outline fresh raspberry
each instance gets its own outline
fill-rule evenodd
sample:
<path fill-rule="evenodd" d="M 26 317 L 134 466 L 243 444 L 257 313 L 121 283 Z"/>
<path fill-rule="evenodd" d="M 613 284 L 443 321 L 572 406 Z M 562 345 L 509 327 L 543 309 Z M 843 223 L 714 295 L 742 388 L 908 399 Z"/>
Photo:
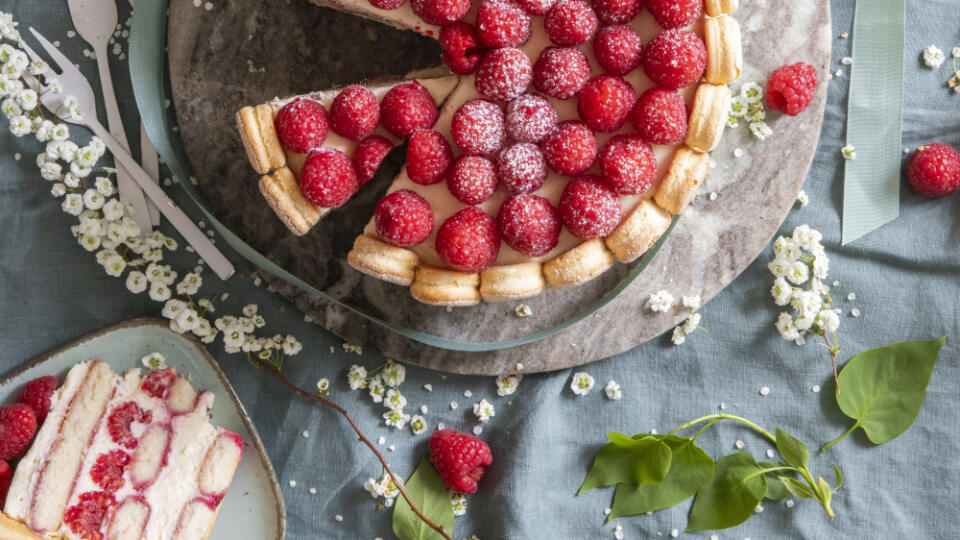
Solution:
<path fill-rule="evenodd" d="M 409 179 L 415 183 L 423 185 L 431 185 L 441 181 L 453 159 L 452 149 L 443 135 L 433 130 L 422 130 L 416 132 L 410 137 L 407 150 L 406 169 Z"/>
<path fill-rule="evenodd" d="M 91 467 L 90 474 L 95 483 L 108 493 L 115 493 L 124 485 L 124 480 L 123 476 L 125 468 L 129 465 L 131 458 L 129 454 L 120 449 L 116 449 L 109 452 L 99 455 L 93 466 Z"/>
<path fill-rule="evenodd" d="M 589 79 L 591 71 L 589 61 L 584 53 L 577 48 L 569 47 L 547 47 L 541 51 L 540 55 L 533 68 L 533 84 L 536 89 L 552 97 L 560 99 L 570 99 L 580 90 L 585 82 Z"/>
<path fill-rule="evenodd" d="M 579 174 L 587 170 L 596 159 L 598 151 L 598 145 L 593 133 L 584 123 L 575 121 L 566 121 L 560 123 L 554 131 L 544 139 L 540 146 L 549 167 L 562 175 L 571 176 Z"/>
<path fill-rule="evenodd" d="M 336 208 L 345 203 L 357 190 L 359 182 L 356 172 L 349 157 L 341 151 L 331 148 L 321 148 L 312 151 L 308 154 L 300 176 L 300 189 L 303 196 L 315 204 L 325 208 Z"/>
<path fill-rule="evenodd" d="M 431 460 L 438 474 L 446 486 L 456 492 L 468 494 L 476 493 L 477 484 L 483 476 L 485 467 L 491 465 L 493 458 L 489 446 L 478 438 L 449 429 L 443 429 L 435 432 L 431 435 L 428 446 Z"/>
<path fill-rule="evenodd" d="M 644 0 L 593 0 L 591 4 L 600 22 L 604 25 L 621 25 L 626 24 L 633 20 L 639 13 L 643 7 Z"/>
<path fill-rule="evenodd" d="M 646 191 L 655 182 L 657 170 L 657 163 L 655 155 L 650 145 L 639 136 L 631 134 L 615 136 L 605 144 L 600 153 L 599 159 L 603 178 L 618 194 L 634 194 Z"/>
<path fill-rule="evenodd" d="M 448 189 L 454 197 L 465 204 L 476 205 L 481 203 L 493 195 L 497 186 L 497 175 L 493 162 L 483 157 L 463 154 L 455 160 L 448 173 L 447 178 Z"/>
<path fill-rule="evenodd" d="M 532 80 L 532 67 L 529 59 L 521 50 L 514 48 L 503 48 L 489 51 L 481 61 L 475 77 L 475 87 L 482 94 L 493 99 L 504 101 L 509 101 L 523 93 Z"/>
<path fill-rule="evenodd" d="M 508 0 L 483 0 L 478 7 L 477 16 L 477 36 L 482 44 L 490 48 L 509 47 L 516 47 L 526 43 L 531 33 L 531 20 L 528 14 L 524 12 L 522 8 Z"/>
<path fill-rule="evenodd" d="M 132 434 L 131 425 L 134 423 L 146 424 L 152 422 L 152 411 L 141 409 L 134 401 L 128 401 L 114 408 L 107 420 L 107 427 L 113 441 L 127 448 L 132 449 L 137 447 L 137 438 Z"/>
<path fill-rule="evenodd" d="M 0 460 L 8 461 L 18 458 L 26 449 L 35 434 L 37 427 L 36 417 L 32 408 L 25 404 L 16 404 L 0 407 Z"/>
<path fill-rule="evenodd" d="M 646 141 L 653 144 L 672 144 L 683 140 L 687 132 L 689 111 L 686 103 L 677 92 L 669 89 L 654 87 L 643 93 L 637 101 L 630 115 L 636 132 Z"/>
<path fill-rule="evenodd" d="M 412 11 L 424 21 L 430 24 L 440 26 L 445 26 L 461 20 L 465 17 L 471 6 L 471 0 L 411 0 L 411 5 Z"/>
<path fill-rule="evenodd" d="M 505 124 L 507 134 L 513 139 L 519 142 L 539 142 L 557 127 L 558 115 L 556 111 L 548 100 L 538 95 L 528 93 L 520 96 L 506 105 Z"/>
<path fill-rule="evenodd" d="M 564 189 L 559 202 L 559 211 L 562 221 L 574 236 L 585 240 L 604 237 L 612 233 L 621 220 L 621 203 L 616 193 L 597 176 L 576 176 L 570 180 Z"/>
<path fill-rule="evenodd" d="M 368 0 L 371 5 L 380 9 L 389 10 L 397 9 L 398 8 L 405 4 L 407 0 Z"/>
<path fill-rule="evenodd" d="M 612 132 L 618 130 L 626 121 L 636 99 L 636 95 L 632 86 L 619 76 L 601 75 L 588 80 L 577 94 L 577 108 L 580 117 L 588 127 L 598 132 Z"/>
<path fill-rule="evenodd" d="M 558 0 L 546 15 L 544 19 L 544 26 L 550 39 L 554 44 L 564 46 L 573 46 L 582 44 L 589 40 L 597 30 L 598 24 L 597 16 L 588 4 L 582 0 Z"/>
<path fill-rule="evenodd" d="M 108 493 L 100 492 L 87 492 L 80 495 L 78 503 L 68 508 L 64 515 L 64 522 L 72 532 L 86 540 L 102 540 L 103 536 L 101 530 L 109 510 L 115 503 L 114 497 Z"/>
<path fill-rule="evenodd" d="M 421 243 L 428 237 L 433 228 L 434 218 L 432 210 L 428 202 L 417 194 L 409 190 L 399 190 L 382 197 L 375 208 L 374 221 L 379 237 L 384 241 L 392 245 L 400 247 L 410 247 Z"/>
<path fill-rule="evenodd" d="M 500 106 L 488 100 L 475 99 L 462 104 L 454 114 L 451 123 L 451 134 L 455 142 L 462 152 L 473 155 L 484 155 L 493 153 L 501 148 L 506 138 L 503 112 Z"/>
<path fill-rule="evenodd" d="M 175 370 L 171 368 L 152 372 L 145 377 L 141 383 L 141 389 L 152 396 L 161 399 L 166 399 L 173 384 L 177 377 Z"/>
<path fill-rule="evenodd" d="M 504 242 L 523 255 L 529 257 L 538 257 L 544 255 L 556 247 L 562 228 L 559 212 L 546 198 L 531 194 L 522 194 L 509 197 L 501 206 L 497 216 L 498 227 Z"/>
<path fill-rule="evenodd" d="M 358 189 L 372 179 L 384 159 L 393 148 L 393 143 L 381 136 L 374 134 L 362 140 L 356 147 L 352 161 L 358 178 Z"/>
<path fill-rule="evenodd" d="M 804 111 L 809 106 L 813 99 L 818 82 L 816 69 L 811 65 L 801 62 L 790 65 L 786 65 L 776 69 L 768 80 L 766 88 L 766 103 L 772 109 L 782 110 L 787 115 L 794 116 Z"/>
<path fill-rule="evenodd" d="M 439 229 L 436 237 L 435 248 L 438 254 L 445 263 L 459 271 L 475 273 L 492 264 L 497 258 L 500 247 L 500 239 L 495 220 L 477 207 L 471 206 L 461 210 L 446 220 Z"/>
<path fill-rule="evenodd" d="M 353 85 L 345 88 L 336 96 L 331 105 L 330 115 L 331 119 L 331 126 L 334 132 L 350 140 L 359 141 L 373 133 L 380 121 L 380 110 L 378 100 L 374 93 L 367 88 L 357 85 Z"/>
<path fill-rule="evenodd" d="M 0 460 L 0 505 L 4 504 L 6 495 L 12 481 L 13 472 L 10 466 L 6 461 Z"/>
<path fill-rule="evenodd" d="M 294 153 L 305 153 L 314 148 L 321 146 L 327 134 L 329 126 L 329 118 L 326 109 L 318 102 L 308 99 L 298 98 L 283 106 L 277 113 L 274 119 L 274 126 L 279 140 L 284 147 Z"/>
<path fill-rule="evenodd" d="M 41 426 L 51 407 L 51 398 L 57 388 L 58 384 L 57 378 L 53 376 L 43 376 L 28 382 L 20 391 L 18 397 L 18 403 L 24 404 L 30 406 L 34 411 L 38 427 Z"/>
<path fill-rule="evenodd" d="M 519 5 L 521 5 L 526 12 L 531 15 L 546 15 L 553 6 L 557 0 L 516 0 Z"/>
<path fill-rule="evenodd" d="M 406 138 L 419 129 L 428 129 L 432 128 L 439 114 L 434 100 L 429 91 L 417 82 L 413 82 L 397 85 L 388 91 L 381 101 L 381 122 L 388 131 L 397 137 Z"/>
<path fill-rule="evenodd" d="M 707 54 L 706 48 L 699 36 L 694 33 L 681 30 L 668 30 L 657 35 L 646 45 L 643 51 L 643 63 L 644 71 L 648 78 L 658 85 L 673 89 L 678 89 L 687 87 L 699 80 L 703 73 L 706 66 Z"/>
<path fill-rule="evenodd" d="M 484 55 L 485 50 L 480 44 L 473 26 L 465 22 L 459 22 L 442 28 L 439 38 L 439 42 L 444 51 L 441 59 L 453 73 L 464 75 L 473 73 L 477 68 Z"/>
<path fill-rule="evenodd" d="M 940 142 L 919 146 L 911 156 L 907 168 L 907 175 L 910 186 L 918 193 L 931 197 L 939 197 L 955 193 L 960 187 L 960 154 L 953 148 Z"/>
<path fill-rule="evenodd" d="M 610 74 L 621 76 L 625 75 L 640 65 L 642 58 L 642 40 L 635 30 L 628 26 L 606 26 L 599 31 L 593 43 L 594 53 L 600 66 Z"/>
<path fill-rule="evenodd" d="M 646 0 L 646 4 L 647 8 L 659 25 L 665 29 L 674 29 L 689 26 L 699 18 L 702 12 L 703 0 Z"/>
<path fill-rule="evenodd" d="M 517 143 L 501 152 L 498 156 L 496 161 L 497 175 L 500 181 L 510 192 L 518 194 L 529 193 L 536 191 L 542 186 L 547 176 L 547 167 L 542 151 L 533 143 Z"/>

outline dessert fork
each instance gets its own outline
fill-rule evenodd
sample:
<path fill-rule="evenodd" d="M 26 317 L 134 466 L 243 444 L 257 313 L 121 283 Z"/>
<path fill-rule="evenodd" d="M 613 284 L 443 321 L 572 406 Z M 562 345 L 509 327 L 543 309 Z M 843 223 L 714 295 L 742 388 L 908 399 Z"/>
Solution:
<path fill-rule="evenodd" d="M 86 127 L 102 140 L 113 155 L 117 164 L 125 167 L 135 182 L 157 206 L 162 214 L 206 262 L 218 277 L 225 280 L 234 273 L 234 267 L 212 242 L 148 175 L 130 154 L 97 120 L 95 96 L 89 83 L 69 59 L 34 29 L 30 28 L 32 34 L 46 51 L 60 71 L 59 79 L 63 87 L 61 94 L 50 91 L 39 92 L 42 104 L 63 121 Z M 82 117 L 78 118 L 63 104 L 68 93 L 75 98 L 77 107 L 83 112 Z M 21 40 L 20 45 L 33 61 L 43 61 L 41 57 Z M 25 74 L 28 83 L 36 88 L 38 84 L 35 78 Z"/>
<path fill-rule="evenodd" d="M 140 162 L 145 171 L 149 174 L 154 181 L 158 183 L 159 175 L 159 168 L 158 153 L 147 133 L 144 125 L 141 119 L 140 124 L 140 137 L 141 149 Z M 156 205 L 148 204 L 148 210 L 150 214 L 151 222 L 154 226 L 159 225 L 159 211 Z M 134 0 L 129 0 L 131 7 L 134 7 Z"/>

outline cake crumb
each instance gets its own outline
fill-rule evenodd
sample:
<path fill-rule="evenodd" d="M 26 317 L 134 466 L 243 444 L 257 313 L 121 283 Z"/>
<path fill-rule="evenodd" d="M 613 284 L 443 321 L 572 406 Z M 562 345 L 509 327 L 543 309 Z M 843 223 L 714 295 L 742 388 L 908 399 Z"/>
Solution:
<path fill-rule="evenodd" d="M 812 392 L 816 393 L 820 392 L 820 388 L 821 389 L 820 385 L 814 385 L 811 389 Z"/>
<path fill-rule="evenodd" d="M 714 201 L 717 199 L 718 195 L 716 192 L 711 192 L 709 195 L 709 199 L 710 201 Z"/>
<path fill-rule="evenodd" d="M 472 430 L 474 434 L 474 435 L 478 436 L 482 433 L 483 429 L 481 425 L 475 425 Z"/>
<path fill-rule="evenodd" d="M 423 385 L 423 388 L 429 392 L 432 392 L 433 388 L 431 384 L 428 383 Z"/>
<path fill-rule="evenodd" d="M 769 387 L 765 386 L 762 386 L 759 391 L 760 395 L 764 396 L 768 395 L 770 391 Z"/>
<path fill-rule="evenodd" d="M 304 430 L 302 433 L 302 437 L 305 438 L 309 438 L 309 434 L 308 430 Z"/>
<path fill-rule="evenodd" d="M 520 304 L 515 308 L 514 312 L 517 317 L 523 318 L 532 315 L 532 310 L 529 305 L 524 304 Z"/>
<path fill-rule="evenodd" d="M 744 442 L 741 440 L 737 440 L 734 445 L 737 449 L 742 449 L 744 446 Z"/>
<path fill-rule="evenodd" d="M 342 522 L 344 518 L 343 517 L 342 515 L 338 514 L 334 516 L 334 519 L 339 522 Z"/>
<path fill-rule="evenodd" d="M 294 480 L 290 480 L 288 483 L 291 488 L 295 488 L 297 484 L 298 483 Z"/>
<path fill-rule="evenodd" d="M 317 489 L 314 487 L 312 487 L 308 490 L 310 494 L 314 495 L 317 493 Z"/>

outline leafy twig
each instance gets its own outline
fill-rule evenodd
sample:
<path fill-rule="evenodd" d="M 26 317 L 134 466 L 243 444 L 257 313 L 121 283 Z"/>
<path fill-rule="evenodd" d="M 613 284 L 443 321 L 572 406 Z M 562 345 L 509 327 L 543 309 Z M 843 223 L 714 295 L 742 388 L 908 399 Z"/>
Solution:
<path fill-rule="evenodd" d="M 363 433 L 356 422 L 345 409 L 333 402 L 318 395 L 302 390 L 289 380 L 278 370 L 258 357 L 255 357 L 255 362 L 261 367 L 266 368 L 269 373 L 298 395 L 329 407 L 341 414 L 349 423 L 358 436 L 360 441 L 364 444 L 374 453 L 401 494 L 417 517 L 447 540 L 452 540 L 451 536 L 442 525 L 437 525 L 422 513 L 410 498 L 405 490 L 402 482 L 394 473 L 383 455 Z"/>

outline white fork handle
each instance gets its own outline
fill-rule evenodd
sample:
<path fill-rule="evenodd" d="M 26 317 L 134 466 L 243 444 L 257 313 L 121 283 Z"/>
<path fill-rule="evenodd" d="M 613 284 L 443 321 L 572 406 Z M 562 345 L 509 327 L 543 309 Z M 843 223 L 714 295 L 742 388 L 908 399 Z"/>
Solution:
<path fill-rule="evenodd" d="M 129 152 L 128 145 L 113 86 L 109 65 L 109 58 L 105 44 L 100 47 L 96 47 L 95 51 L 110 132 L 125 151 Z M 117 182 L 120 195 L 131 203 L 134 209 L 134 219 L 144 233 L 148 234 L 152 229 L 148 208 L 144 195 L 122 165 L 117 164 Z"/>
<path fill-rule="evenodd" d="M 140 125 L 140 134 L 141 150 L 140 161 L 143 168 L 154 181 L 154 183 L 159 183 L 159 169 L 158 154 L 156 149 L 146 132 L 145 127 L 141 120 Z M 150 217 L 151 224 L 157 227 L 160 223 L 160 212 L 156 205 L 152 204 L 151 201 L 147 201 L 148 210 Z"/>
<path fill-rule="evenodd" d="M 101 138 L 113 154 L 115 160 L 129 172 L 131 177 L 142 190 L 157 206 L 162 214 L 206 262 L 214 273 L 224 281 L 235 272 L 232 263 L 218 250 L 210 239 L 166 194 L 147 174 L 134 159 L 106 129 L 96 121 L 90 120 L 88 125 L 95 135 Z"/>

